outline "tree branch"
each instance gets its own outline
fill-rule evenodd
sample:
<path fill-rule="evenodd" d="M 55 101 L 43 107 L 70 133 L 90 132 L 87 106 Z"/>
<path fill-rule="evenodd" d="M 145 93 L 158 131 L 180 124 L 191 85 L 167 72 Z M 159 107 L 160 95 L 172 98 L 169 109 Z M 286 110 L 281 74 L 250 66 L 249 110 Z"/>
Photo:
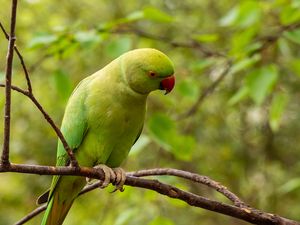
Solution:
<path fill-rule="evenodd" d="M 28 71 L 26 67 L 25 62 L 21 54 L 16 45 L 14 45 L 14 49 L 16 53 L 17 54 L 23 69 L 27 83 L 28 90 L 31 94 L 32 90 L 31 80 L 30 82 L 30 80 Z M 0 23 L 0 27 L 7 40 L 9 40 L 9 36 L 1 22 Z"/>
<path fill-rule="evenodd" d="M 59 129 L 34 96 L 32 92 L 32 87 L 28 72 L 23 57 L 15 45 L 15 35 L 14 33 L 15 27 L 17 0 L 12 0 L 12 11 L 10 35 L 9 36 L 0 22 L 0 27 L 4 34 L 9 40 L 6 68 L 6 84 L 0 84 L 0 87 L 5 87 L 6 92 L 4 141 L 2 159 L 0 166 L 0 172 L 12 172 L 33 174 L 46 175 L 73 175 L 93 178 L 103 180 L 104 176 L 103 171 L 84 167 L 79 167 L 71 148 L 68 145 Z M 127 173 L 125 185 L 143 188 L 155 191 L 163 195 L 181 200 L 190 205 L 221 213 L 230 216 L 255 224 L 277 224 L 292 225 L 290 224 L 300 225 L 300 223 L 272 214 L 267 213 L 250 207 L 243 202 L 234 194 L 228 191 L 226 187 L 207 177 L 184 171 L 172 169 L 153 169 L 151 170 L 145 170 Z M 41 112 L 52 127 L 62 142 L 71 160 L 71 165 L 76 167 L 61 167 L 15 164 L 10 164 L 9 159 L 10 112 L 11 94 L 11 89 L 19 92 L 30 98 L 35 105 Z M 169 175 L 183 178 L 206 185 L 216 190 L 233 202 L 234 206 L 206 198 L 177 188 L 167 184 L 162 183 L 157 180 L 145 179 L 139 177 L 146 176 L 152 176 Z M 177 42 L 161 37 L 149 34 L 139 30 L 115 30 L 116 33 L 132 32 L 139 36 L 165 42 L 174 47 L 180 47 L 197 49 L 206 57 L 227 57 L 220 53 L 208 50 L 202 45 L 192 40 L 186 43 Z M 18 87 L 11 85 L 11 81 L 13 54 L 13 50 L 15 50 L 19 58 L 24 71 L 28 90 L 24 90 Z M 195 114 L 203 101 L 219 84 L 224 78 L 232 65 L 229 61 L 228 65 L 220 75 L 217 80 L 210 85 L 199 97 L 196 102 L 182 117 L 186 117 Z M 22 224 L 37 215 L 44 210 L 47 206 L 41 206 L 15 224 Z M 100 186 L 101 181 L 84 188 L 80 195 L 88 192 Z M 269 43 L 275 42 L 281 35 L 275 37 L 264 41 L 260 51 L 267 47 Z M 282 28 L 281 34 L 286 31 L 300 27 L 300 25 L 290 25 Z M 112 184 L 116 181 L 111 180 Z"/>
<path fill-rule="evenodd" d="M 28 97 L 34 104 L 43 115 L 46 120 L 50 125 L 53 129 L 60 140 L 63 144 L 64 147 L 66 151 L 69 156 L 71 162 L 73 162 L 73 164 L 70 164 L 74 167 L 78 167 L 78 163 L 73 152 L 67 143 L 63 135 L 60 130 L 56 125 L 52 119 L 37 100 L 34 95 L 30 92 L 22 89 L 16 86 L 11 86 L 11 89 L 16 91 Z M 0 83 L 0 87 L 5 87 L 5 85 Z"/>
<path fill-rule="evenodd" d="M 11 86 L 12 72 L 13 54 L 14 46 L 16 38 L 15 35 L 16 16 L 17 6 L 17 0 L 12 0 L 11 13 L 10 32 L 6 62 L 6 75 L 5 102 L 4 123 L 4 129 L 3 148 L 2 152 L 1 161 L 3 165 L 8 165 L 10 164 L 9 159 L 9 155 L 10 133 L 10 128 L 11 106 Z"/>
<path fill-rule="evenodd" d="M 256 50 L 250 54 L 252 55 L 256 54 L 256 53 L 264 51 L 266 49 L 277 41 L 284 33 L 285 32 L 291 31 L 296 29 L 300 28 L 300 22 L 296 23 L 290 24 L 289 25 L 281 26 L 277 32 L 273 35 L 264 36 L 257 39 L 259 40 L 256 41 L 260 41 L 262 43 L 261 47 Z"/>
<path fill-rule="evenodd" d="M 206 176 L 203 176 L 198 174 L 171 168 L 167 168 L 163 169 L 155 169 L 141 170 L 136 172 L 128 173 L 126 173 L 130 176 L 141 177 L 148 176 L 169 175 L 170 175 L 190 180 L 199 183 L 203 184 L 209 187 L 214 189 L 222 194 L 226 197 L 231 201 L 232 201 L 234 205 L 238 207 L 247 206 L 244 202 L 239 199 L 235 194 L 231 192 L 224 186 Z"/>
<path fill-rule="evenodd" d="M 16 52 L 22 66 L 25 76 L 27 84 L 27 88 L 28 92 L 15 86 L 11 87 L 11 82 L 9 86 L 10 88 L 8 89 L 12 89 L 21 93 L 28 97 L 36 106 L 53 129 L 58 137 L 62 143 L 70 159 L 71 166 L 78 167 L 78 163 L 74 154 L 72 150 L 69 146 L 63 135 L 58 127 L 54 122 L 47 112 L 43 109 L 42 105 L 38 102 L 33 93 L 32 87 L 27 67 L 26 66 L 25 62 L 22 55 L 18 49 L 17 46 L 12 47 Z M 4 27 L 0 21 L 0 27 L 6 38 L 8 39 L 9 37 Z M 8 87 L 8 85 L 6 84 L 0 84 L 0 87 Z M 4 164 L 6 163 L 1 162 Z"/>
<path fill-rule="evenodd" d="M 213 200 L 191 193 L 161 182 L 157 180 L 153 180 L 141 178 L 138 176 L 168 175 L 172 175 L 186 178 L 193 181 L 198 180 L 197 175 L 184 171 L 169 169 L 153 169 L 148 171 L 146 170 L 128 173 L 126 175 L 125 185 L 147 189 L 152 190 L 169 197 L 181 200 L 192 206 L 202 208 L 240 219 L 254 224 L 287 225 L 300 225 L 299 222 L 290 220 L 277 215 L 271 214 L 249 207 L 244 204 L 240 206 L 234 206 Z M 40 166 L 34 165 L 10 164 L 9 166 L 4 167 L 0 164 L 0 172 L 9 172 L 26 173 L 44 175 L 74 175 L 99 179 L 104 180 L 104 174 L 102 170 L 92 168 L 80 167 L 82 168 L 66 167 Z M 22 224 L 32 218 L 46 208 L 42 206 L 32 212 L 17 223 L 18 224 Z M 81 193 L 83 194 L 99 187 L 101 182 L 98 182 L 90 186 L 85 187 Z M 112 180 L 110 181 L 113 183 L 116 181 Z M 215 181 L 213 181 L 217 185 L 219 184 Z"/>

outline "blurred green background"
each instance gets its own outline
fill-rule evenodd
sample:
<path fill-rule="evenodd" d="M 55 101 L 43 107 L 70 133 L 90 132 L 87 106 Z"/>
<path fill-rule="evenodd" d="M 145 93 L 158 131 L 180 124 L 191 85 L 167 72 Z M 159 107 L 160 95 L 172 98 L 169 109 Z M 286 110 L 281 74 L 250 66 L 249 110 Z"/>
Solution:
<path fill-rule="evenodd" d="M 177 83 L 175 90 L 165 97 L 160 91 L 149 97 L 147 117 L 143 134 L 123 166 L 127 171 L 159 167 L 172 167 L 206 175 L 222 183 L 252 206 L 296 220 L 300 220 L 300 158 L 300 117 L 299 93 L 300 83 L 300 0 L 294 0 L 229 0 L 153 0 L 149 1 L 67 0 L 19 0 L 17 22 L 17 43 L 29 69 L 35 95 L 56 123 L 60 124 L 66 102 L 72 90 L 80 80 L 101 68 L 120 54 L 133 48 L 152 47 L 164 52 L 175 62 Z M 123 225 L 141 224 L 154 225 L 217 224 L 247 224 L 238 220 L 190 206 L 149 191 L 126 187 L 123 193 L 110 194 L 108 190 L 96 190 L 80 197 L 75 203 L 65 221 L 66 225 L 90 224 Z M 54 165 L 57 139 L 55 134 L 39 112 L 28 99 L 18 93 L 13 93 L 12 112 L 11 161 L 17 163 Z M 0 225 L 12 224 L 35 208 L 36 197 L 49 187 L 51 176 L 44 176 L 5 173 L 0 175 Z M 207 188 L 170 177 L 160 177 L 162 181 L 217 200 L 228 202 L 219 194 Z M 207 96 L 194 114 L 181 118 L 195 103 L 203 91 L 218 79 L 228 60 L 232 61 L 232 67 L 211 95 Z M 7 42 L 1 33 L 0 38 L 0 81 L 4 81 L 5 62 Z M 14 61 L 13 83 L 22 87 L 27 87 L 17 56 Z M 10 14 L 10 1 L 1 1 L 0 20 L 8 31 Z M 27 224 L 39 224 L 42 216 L 38 216 Z M 0 95 L 0 107 L 3 114 L 4 94 Z M 0 136 L 3 137 L 3 123 L 0 123 Z"/>

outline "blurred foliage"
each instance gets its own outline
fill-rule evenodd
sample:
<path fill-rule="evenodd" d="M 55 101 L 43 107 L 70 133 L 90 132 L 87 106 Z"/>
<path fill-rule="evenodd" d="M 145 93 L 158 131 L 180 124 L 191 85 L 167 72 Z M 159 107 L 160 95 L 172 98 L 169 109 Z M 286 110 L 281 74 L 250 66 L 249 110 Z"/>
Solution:
<path fill-rule="evenodd" d="M 172 167 L 207 175 L 225 185 L 252 206 L 300 221 L 300 181 L 298 176 L 300 172 L 300 148 L 298 142 L 300 135 L 299 91 L 300 85 L 300 0 L 230 0 L 185 0 L 118 1 L 76 0 L 71 1 L 25 0 L 19 2 L 17 22 L 17 43 L 29 68 L 35 95 L 56 122 L 60 123 L 68 96 L 79 81 L 102 67 L 120 54 L 134 48 L 153 47 L 161 50 L 172 58 L 176 67 L 176 89 L 166 97 L 160 92 L 150 95 L 146 124 L 142 137 L 124 164 L 126 171 L 158 167 Z M 111 194 L 106 190 L 97 190 L 80 197 L 75 203 L 64 224 L 99 224 L 129 225 L 137 224 L 160 225 L 207 224 L 247 224 L 241 221 L 189 206 L 176 200 L 172 200 L 150 191 L 127 187 L 125 192 Z M 50 127 L 29 100 L 17 93 L 13 93 L 11 156 L 12 162 L 55 165 L 56 136 Z M 1 174 L 0 199 L 0 225 L 11 224 L 35 208 L 35 201 L 38 195 L 49 187 L 51 178 L 46 176 L 11 174 Z M 232 62 L 232 68 L 213 93 L 206 98 L 194 115 L 178 120 L 197 100 L 199 95 L 218 78 L 227 60 Z M 223 197 L 207 188 L 172 178 L 162 178 L 163 181 L 223 202 Z M 7 42 L 0 34 L 0 81 L 4 80 L 5 61 Z M 25 87 L 23 72 L 16 57 L 14 64 L 13 84 Z M 0 20 L 7 29 L 9 25 L 10 1 L 2 1 L 0 11 Z M 39 224 L 40 215 L 27 224 Z M 4 107 L 4 96 L 0 95 L 0 108 Z M 1 123 L 0 133 L 3 137 Z"/>

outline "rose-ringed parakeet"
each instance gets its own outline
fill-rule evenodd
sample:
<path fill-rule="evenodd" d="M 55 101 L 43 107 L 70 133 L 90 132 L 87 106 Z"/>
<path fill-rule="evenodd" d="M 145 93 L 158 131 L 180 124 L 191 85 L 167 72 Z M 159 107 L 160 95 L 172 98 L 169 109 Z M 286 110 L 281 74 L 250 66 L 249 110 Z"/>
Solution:
<path fill-rule="evenodd" d="M 142 130 L 145 116 L 146 106 L 146 100 L 149 93 L 158 89 L 165 90 L 167 94 L 173 89 L 175 81 L 173 64 L 169 58 L 161 52 L 155 49 L 145 48 L 130 51 L 122 55 L 94 74 L 82 80 L 73 92 L 66 106 L 64 117 L 62 123 L 61 130 L 68 143 L 73 150 L 80 166 L 93 167 L 99 164 L 104 164 L 110 167 L 118 167 L 128 155 L 130 149 L 138 138 Z M 48 194 L 48 205 L 42 221 L 42 225 L 58 225 L 62 224 L 73 202 L 86 183 L 86 178 L 75 176 L 54 176 L 50 190 Z M 69 160 L 61 142 L 59 140 L 57 151 L 57 166 L 64 166 L 69 164 Z M 44 200 L 39 199 L 40 203 Z"/>

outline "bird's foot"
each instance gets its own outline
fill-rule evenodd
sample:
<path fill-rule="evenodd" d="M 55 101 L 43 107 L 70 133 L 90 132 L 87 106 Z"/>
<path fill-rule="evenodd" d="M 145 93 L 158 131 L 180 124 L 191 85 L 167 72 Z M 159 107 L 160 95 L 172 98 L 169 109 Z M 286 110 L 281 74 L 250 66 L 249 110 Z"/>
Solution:
<path fill-rule="evenodd" d="M 114 170 L 109 167 L 103 164 L 99 164 L 92 168 L 103 171 L 104 175 L 104 180 L 103 180 L 101 185 L 100 187 L 101 189 L 106 188 L 110 183 L 112 179 L 112 181 L 116 180 L 116 176 Z M 93 183 L 91 178 L 86 178 L 87 183 L 89 184 Z"/>
<path fill-rule="evenodd" d="M 124 185 L 126 178 L 126 174 L 124 170 L 123 169 L 119 167 L 117 168 L 113 168 L 113 169 L 103 164 L 101 164 L 94 167 L 92 168 L 97 169 L 98 169 L 104 172 L 104 179 L 100 187 L 101 189 L 106 188 L 111 182 L 115 187 L 115 188 L 113 192 L 118 191 L 118 190 L 122 192 L 124 191 L 123 185 Z M 90 184 L 92 183 L 92 179 L 90 178 L 86 178 L 87 183 Z"/>
<path fill-rule="evenodd" d="M 115 189 L 114 188 L 113 192 L 120 190 L 118 191 L 123 192 L 124 190 L 123 186 L 126 180 L 126 174 L 124 170 L 120 167 L 116 168 L 113 169 L 113 170 L 116 176 L 115 183 L 114 181 Z"/>

